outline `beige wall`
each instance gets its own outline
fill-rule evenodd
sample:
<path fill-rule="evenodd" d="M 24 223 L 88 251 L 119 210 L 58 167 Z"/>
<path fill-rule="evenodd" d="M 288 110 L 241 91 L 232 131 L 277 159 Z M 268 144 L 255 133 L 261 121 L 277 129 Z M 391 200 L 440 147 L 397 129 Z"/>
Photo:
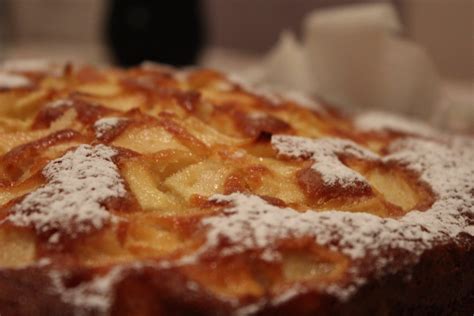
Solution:
<path fill-rule="evenodd" d="M 6 29 L 7 41 L 0 50 L 0 58 L 27 58 L 36 57 L 60 60 L 71 60 L 86 61 L 94 63 L 105 63 L 109 61 L 108 55 L 102 43 L 102 27 L 105 4 L 105 0 L 0 0 L 6 4 L 6 24 L 3 20 Z"/>
<path fill-rule="evenodd" d="M 474 79 L 474 0 L 402 0 L 401 4 L 402 16 L 407 27 L 409 36 L 425 47 L 435 62 L 439 69 L 445 76 L 457 79 Z"/>
<path fill-rule="evenodd" d="M 102 26 L 102 17 L 104 13 L 105 5 L 105 0 L 7 0 L 10 19 L 10 28 L 9 32 L 15 41 L 42 41 L 46 40 L 79 41 L 91 42 L 100 40 L 101 34 L 100 29 Z"/>

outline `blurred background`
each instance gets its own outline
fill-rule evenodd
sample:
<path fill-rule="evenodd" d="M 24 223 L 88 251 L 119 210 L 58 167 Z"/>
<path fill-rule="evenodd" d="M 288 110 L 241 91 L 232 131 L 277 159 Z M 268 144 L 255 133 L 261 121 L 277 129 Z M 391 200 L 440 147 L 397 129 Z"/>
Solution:
<path fill-rule="evenodd" d="M 224 53 L 233 54 L 227 59 L 249 59 L 270 49 L 277 39 L 281 30 L 289 28 L 299 33 L 300 24 L 304 16 L 311 10 L 352 3 L 377 2 L 381 1 L 334 0 L 236 0 L 168 1 L 118 0 L 114 1 L 98 0 L 0 0 L 0 14 L 2 43 L 0 47 L 0 58 L 45 56 L 53 58 L 74 58 L 99 63 L 115 62 L 107 48 L 106 32 L 108 25 L 113 19 L 109 15 L 123 11 L 123 28 L 137 29 L 156 26 L 159 28 L 150 30 L 146 41 L 160 41 L 164 33 L 173 34 L 176 54 L 196 35 L 187 36 L 182 33 L 196 33 L 195 28 L 201 27 L 199 38 L 202 58 L 207 59 L 211 57 L 227 58 Z M 406 34 L 427 49 L 428 53 L 435 61 L 442 74 L 457 79 L 474 79 L 474 0 L 393 0 L 405 28 Z M 155 26 L 146 19 L 167 20 Z M 191 14 L 199 15 L 200 22 L 188 20 Z M 170 2 L 176 3 L 172 12 L 167 12 Z M 160 52 L 156 51 L 156 58 L 160 59 Z M 191 58 L 188 63 L 196 63 Z"/>
<path fill-rule="evenodd" d="M 87 61 L 96 64 L 117 64 L 125 66 L 135 65 L 147 59 L 179 66 L 197 64 L 229 71 L 252 69 L 276 50 L 283 30 L 289 30 L 297 40 L 303 41 L 304 22 L 310 13 L 364 3 L 387 3 L 392 6 L 402 27 L 396 34 L 414 43 L 425 52 L 441 80 L 442 90 L 459 103 L 473 122 L 474 42 L 474 0 L 309 0 L 190 0 L 174 1 L 118 0 L 0 0 L 0 61 L 15 58 L 45 58 L 53 60 Z M 456 110 L 452 120 L 457 121 L 461 117 Z M 334 99 L 349 103 L 347 98 Z M 446 105 L 439 105 L 446 112 Z"/>

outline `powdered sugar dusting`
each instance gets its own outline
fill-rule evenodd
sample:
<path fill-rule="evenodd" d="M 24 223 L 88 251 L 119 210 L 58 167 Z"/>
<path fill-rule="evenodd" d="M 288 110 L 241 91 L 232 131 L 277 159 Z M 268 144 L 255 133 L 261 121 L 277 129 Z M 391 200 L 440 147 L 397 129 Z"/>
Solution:
<path fill-rule="evenodd" d="M 19 88 L 23 88 L 31 86 L 31 82 L 27 77 L 15 74 L 8 73 L 4 73 L 0 72 L 0 90 L 1 88 L 8 89 Z"/>
<path fill-rule="evenodd" d="M 55 76 L 61 76 L 67 63 L 63 62 L 53 62 L 48 60 L 42 59 L 14 59 L 12 60 L 8 60 L 0 65 L 0 69 L 8 72 L 17 73 L 36 73 L 47 74 Z"/>
<path fill-rule="evenodd" d="M 12 224 L 19 226 L 33 226 L 37 232 L 57 232 L 50 237 L 50 242 L 57 242 L 61 234 L 67 234 L 72 237 L 79 233 L 86 233 L 95 229 L 99 229 L 115 218 L 100 204 L 109 198 L 124 196 L 126 192 L 123 182 L 112 159 L 118 153 L 113 149 L 103 145 L 92 146 L 88 145 L 81 145 L 76 149 L 67 153 L 62 157 L 52 161 L 46 165 L 42 172 L 48 182 L 36 190 L 26 195 L 24 199 L 13 207 L 7 218 Z"/>
<path fill-rule="evenodd" d="M 389 131 L 400 132 L 412 135 L 416 135 L 430 138 L 434 137 L 438 137 L 440 133 L 428 125 L 420 121 L 417 121 L 392 114 L 381 112 L 377 112 L 369 112 L 358 115 L 354 120 L 354 124 L 359 130 L 366 131 Z"/>
<path fill-rule="evenodd" d="M 45 106 L 49 108 L 57 108 L 66 107 L 70 107 L 74 105 L 74 103 L 72 100 L 66 99 L 58 99 L 47 103 Z"/>
<path fill-rule="evenodd" d="M 308 96 L 302 92 L 294 90 L 286 90 L 281 87 L 276 87 L 257 85 L 235 74 L 229 74 L 228 79 L 239 86 L 244 90 L 250 93 L 263 98 L 267 100 L 276 106 L 286 101 L 294 102 L 300 106 L 318 112 L 324 111 L 323 107 Z M 222 83 L 219 87 L 225 91 L 232 89 L 232 86 Z"/>
<path fill-rule="evenodd" d="M 313 237 L 316 243 L 344 254 L 353 260 L 353 268 L 347 272 L 354 275 L 355 283 L 341 287 L 337 284 L 332 284 L 326 291 L 344 300 L 350 297 L 366 280 L 358 274 L 357 263 L 359 259 L 370 257 L 373 263 L 370 267 L 375 274 L 387 268 L 394 268 L 391 264 L 394 260 L 393 250 L 405 252 L 412 255 L 404 256 L 405 263 L 397 259 L 397 265 L 413 263 L 426 250 L 437 244 L 456 240 L 463 234 L 472 235 L 474 208 L 474 166 L 472 162 L 474 152 L 472 148 L 462 150 L 431 141 L 412 138 L 406 138 L 395 142 L 390 147 L 390 154 L 383 158 L 383 162 L 395 162 L 420 174 L 420 180 L 429 184 L 437 196 L 436 202 L 426 211 L 413 210 L 399 219 L 383 218 L 367 213 L 355 213 L 339 211 L 307 211 L 302 213 L 289 208 L 281 208 L 271 205 L 257 196 L 235 193 L 228 195 L 213 195 L 210 200 L 229 203 L 220 214 L 203 219 L 202 223 L 207 229 L 207 241 L 197 253 L 202 253 L 220 246 L 220 254 L 226 256 L 240 253 L 253 249 L 260 249 L 267 259 L 269 253 L 278 259 L 278 249 L 274 248 L 277 240 L 288 238 Z M 308 151 L 303 142 L 302 148 L 296 149 L 304 153 Z"/>
<path fill-rule="evenodd" d="M 348 187 L 362 184 L 369 185 L 364 177 L 358 173 L 344 165 L 339 159 L 338 155 L 342 154 L 370 160 L 378 159 L 378 156 L 353 142 L 348 140 L 333 138 L 310 139 L 304 137 L 280 135 L 276 135 L 271 138 L 272 146 L 277 150 L 279 154 L 292 157 L 306 157 L 314 160 L 313 169 L 321 174 L 323 180 L 326 185 L 332 185 L 337 184 L 343 187 Z"/>
<path fill-rule="evenodd" d="M 202 224 L 210 227 L 207 234 L 207 242 L 204 248 L 214 249 L 223 239 L 230 245 L 219 253 L 225 256 L 240 253 L 250 249 L 260 249 L 264 251 L 263 257 L 279 257 L 273 248 L 274 241 L 287 238 L 296 238 L 308 236 L 314 236 L 320 244 L 328 244 L 335 238 L 339 239 L 340 246 L 351 244 L 353 240 L 345 234 L 350 233 L 355 233 L 357 226 L 370 230 L 381 223 L 382 219 L 373 215 L 363 213 L 357 214 L 357 223 L 352 217 L 353 213 L 338 211 L 330 211 L 322 212 L 308 211 L 302 213 L 290 208 L 282 208 L 274 206 L 257 196 L 238 193 L 233 193 L 229 195 L 214 195 L 210 199 L 217 202 L 231 202 L 230 206 L 223 209 L 222 214 L 203 219 Z M 364 249 L 360 247 L 341 247 L 344 253 L 355 259 L 363 257 L 365 253 Z M 358 237 L 359 239 L 366 234 L 363 230 Z M 334 235 L 336 227 L 341 229 Z"/>
<path fill-rule="evenodd" d="M 286 92 L 280 93 L 283 99 L 285 99 L 294 102 L 300 106 L 305 108 L 319 112 L 325 111 L 324 110 L 324 108 L 314 100 L 303 92 L 294 90 L 287 90 Z"/>
<path fill-rule="evenodd" d="M 121 280 L 125 267 L 120 266 L 116 266 L 104 275 L 98 276 L 88 282 L 86 282 L 75 287 L 68 287 L 63 284 L 63 275 L 58 271 L 51 270 L 50 277 L 54 289 L 60 296 L 63 301 L 80 307 L 99 310 L 99 311 L 104 312 L 108 310 L 112 304 L 113 299 L 112 290 L 114 285 Z"/>
<path fill-rule="evenodd" d="M 15 59 L 13 60 L 9 60 L 2 64 L 2 68 L 8 71 L 19 72 L 46 72 L 50 70 L 53 64 L 49 61 L 42 59 Z"/>
<path fill-rule="evenodd" d="M 106 117 L 108 118 L 104 118 L 97 120 L 94 124 L 94 128 L 96 137 L 99 138 L 103 137 L 105 134 L 115 128 L 121 122 L 125 120 L 124 118 L 116 117 Z"/>
<path fill-rule="evenodd" d="M 263 98 L 270 102 L 274 105 L 278 105 L 282 101 L 280 97 L 267 87 L 258 86 L 236 74 L 229 74 L 227 77 L 231 82 L 237 85 L 241 88 L 247 92 Z M 221 85 L 222 90 L 229 90 L 234 87 L 226 85 Z"/>

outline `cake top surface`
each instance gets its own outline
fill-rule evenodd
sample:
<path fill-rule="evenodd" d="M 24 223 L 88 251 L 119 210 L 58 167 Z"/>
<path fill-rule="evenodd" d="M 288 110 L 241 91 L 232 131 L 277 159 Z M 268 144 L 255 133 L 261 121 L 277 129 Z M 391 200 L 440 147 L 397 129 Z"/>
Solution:
<path fill-rule="evenodd" d="M 37 232 L 43 233 L 54 229 L 54 234 L 49 237 L 49 242 L 57 242 L 62 234 L 67 234 L 71 237 L 75 236 L 76 232 L 86 232 L 92 229 L 100 229 L 113 217 L 100 203 L 109 198 L 123 196 L 126 192 L 117 168 L 111 159 L 116 155 L 116 150 L 100 144 L 95 146 L 81 145 L 72 151 L 68 152 L 63 156 L 50 162 L 43 168 L 42 173 L 46 180 L 46 184 L 26 195 L 22 201 L 14 205 L 6 220 L 17 226 L 33 226 Z"/>
<path fill-rule="evenodd" d="M 19 64 L 11 63 L 0 69 L 0 249 L 11 256 L 0 257 L 0 268 L 4 270 L 41 269 L 50 279 L 52 289 L 67 303 L 105 312 L 112 307 L 116 285 L 132 275 L 146 271 L 179 275 L 182 279 L 177 286 L 192 292 L 206 293 L 241 314 L 255 312 L 265 304 L 279 305 L 307 293 L 332 296 L 341 301 L 349 300 L 368 280 L 412 267 L 426 251 L 443 244 L 460 244 L 474 237 L 474 149 L 472 138 L 444 133 L 422 123 L 382 113 L 364 113 L 353 118 L 344 116 L 320 102 L 294 92 L 279 92 L 257 89 L 238 79 L 207 69 L 180 70 L 153 64 L 126 70 L 73 65 Z M 78 269 L 89 273 L 72 287 L 66 282 Z"/>

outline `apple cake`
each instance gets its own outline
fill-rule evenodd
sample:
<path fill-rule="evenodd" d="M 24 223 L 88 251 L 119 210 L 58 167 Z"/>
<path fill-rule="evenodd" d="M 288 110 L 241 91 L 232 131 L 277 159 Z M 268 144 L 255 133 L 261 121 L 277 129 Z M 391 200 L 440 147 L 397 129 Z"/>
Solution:
<path fill-rule="evenodd" d="M 232 76 L 207 69 L 178 69 L 151 63 L 130 69 L 102 68 L 87 65 L 6 63 L 0 73 L 0 315 L 10 315 L 336 315 L 466 315 L 474 312 L 474 141 L 470 135 L 454 135 L 418 122 L 383 113 L 371 112 L 348 116 L 323 103 L 291 91 L 258 89 Z"/>

